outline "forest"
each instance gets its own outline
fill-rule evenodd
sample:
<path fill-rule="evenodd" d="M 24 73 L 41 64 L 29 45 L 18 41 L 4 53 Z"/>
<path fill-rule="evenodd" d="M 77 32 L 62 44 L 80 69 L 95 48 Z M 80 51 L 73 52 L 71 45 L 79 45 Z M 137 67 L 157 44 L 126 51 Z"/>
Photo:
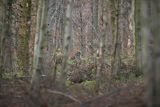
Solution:
<path fill-rule="evenodd" d="M 0 107 L 160 107 L 160 24 L 160 0 L 0 0 Z"/>

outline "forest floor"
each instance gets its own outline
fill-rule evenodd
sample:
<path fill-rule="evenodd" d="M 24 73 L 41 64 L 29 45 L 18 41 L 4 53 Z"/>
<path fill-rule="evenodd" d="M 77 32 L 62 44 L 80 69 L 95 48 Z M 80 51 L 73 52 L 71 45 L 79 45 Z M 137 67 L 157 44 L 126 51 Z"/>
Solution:
<path fill-rule="evenodd" d="M 1 80 L 0 95 L 0 107 L 146 107 L 145 104 L 145 95 L 144 97 L 145 89 L 144 82 L 142 78 L 140 79 L 135 79 L 128 82 L 121 81 L 115 82 L 110 85 L 110 89 L 102 89 L 102 91 L 96 92 L 91 89 L 86 90 L 81 85 L 77 84 L 72 85 L 65 93 L 58 91 L 54 91 L 56 90 L 52 89 L 41 87 L 40 93 L 38 97 L 33 97 L 33 93 L 31 93 L 30 88 L 30 83 L 25 80 Z"/>

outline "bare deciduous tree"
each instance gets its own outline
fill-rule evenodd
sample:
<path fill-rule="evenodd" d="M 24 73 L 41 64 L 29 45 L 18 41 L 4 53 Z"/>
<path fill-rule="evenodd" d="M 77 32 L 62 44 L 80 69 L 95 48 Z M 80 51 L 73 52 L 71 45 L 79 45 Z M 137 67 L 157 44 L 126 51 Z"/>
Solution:
<path fill-rule="evenodd" d="M 67 5 L 66 15 L 65 22 L 66 20 L 65 24 L 66 22 L 65 26 L 64 39 L 64 55 L 62 65 L 62 71 L 61 78 L 62 86 L 65 86 L 65 79 L 66 81 L 65 77 L 66 79 L 67 68 L 67 64 L 68 56 L 71 44 L 72 32 L 72 11 L 73 1 L 72 0 L 68 0 Z"/>
<path fill-rule="evenodd" d="M 40 79 L 40 77 L 42 73 L 42 68 L 41 70 L 42 64 L 41 66 L 42 62 L 42 51 L 44 47 L 43 48 L 44 44 L 43 46 L 44 40 L 44 38 L 46 34 L 46 28 L 47 12 L 48 0 L 39 0 L 38 7 L 37 18 L 36 33 L 35 40 L 34 51 L 33 66 L 33 73 L 31 82 L 33 91 L 34 89 L 38 89 L 40 84 L 39 85 Z"/>

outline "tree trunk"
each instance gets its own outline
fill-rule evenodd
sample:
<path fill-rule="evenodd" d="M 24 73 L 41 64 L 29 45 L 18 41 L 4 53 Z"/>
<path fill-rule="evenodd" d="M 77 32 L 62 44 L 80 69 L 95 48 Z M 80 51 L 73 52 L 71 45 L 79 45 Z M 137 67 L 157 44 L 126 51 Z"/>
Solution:
<path fill-rule="evenodd" d="M 12 7 L 12 0 L 6 0 L 2 2 L 4 3 L 3 7 L 4 5 L 3 12 L 3 19 L 2 17 L 3 23 L 2 21 L 3 25 L 2 23 L 3 26 L 1 39 L 0 46 L 1 44 L 0 48 L 1 46 L 0 61 L 1 59 L 0 67 L 1 73 L 2 71 L 7 72 L 11 72 L 13 71 L 12 66 L 12 45 L 11 30 L 11 23 Z"/>
<path fill-rule="evenodd" d="M 65 27 L 64 38 L 64 55 L 62 65 L 61 81 L 62 89 L 65 85 L 66 78 L 65 80 L 66 77 L 67 69 L 67 64 L 68 56 L 70 48 L 70 45 L 72 44 L 70 44 L 72 36 L 72 11 L 73 1 L 72 0 L 68 0 L 67 4 L 66 17 L 65 21 L 66 21 Z"/>
<path fill-rule="evenodd" d="M 80 20 L 81 32 L 80 34 L 81 38 L 81 53 L 82 57 L 85 57 L 85 49 L 86 51 L 85 46 L 86 48 L 85 44 L 86 40 L 85 41 L 85 36 L 83 32 L 83 11 L 82 13 L 83 6 L 81 2 L 80 16 Z"/>
<path fill-rule="evenodd" d="M 140 16 L 141 12 L 140 6 L 141 4 L 141 0 L 135 0 L 135 13 L 134 11 L 135 17 L 134 15 L 135 19 L 134 17 L 135 25 L 135 55 L 137 67 L 137 71 L 136 75 L 142 74 L 142 42 L 141 27 L 141 18 L 140 20 L 141 14 Z"/>
<path fill-rule="evenodd" d="M 114 37 L 114 44 L 115 42 L 114 46 L 115 44 L 114 48 L 113 57 L 112 67 L 113 75 L 117 76 L 120 72 L 118 71 L 120 71 L 121 61 L 121 55 L 120 57 L 121 53 L 121 38 L 119 34 L 119 16 L 120 12 L 119 14 L 120 4 L 120 0 L 115 0 L 110 2 L 112 3 L 115 14 L 114 14 L 112 19 L 113 29 L 115 29 L 112 33 Z"/>
<path fill-rule="evenodd" d="M 17 50 L 17 60 L 18 68 L 18 72 L 20 72 L 26 75 L 27 75 L 30 73 L 28 72 L 29 68 L 29 43 L 30 31 L 31 15 L 31 0 L 21 0 L 18 2 L 19 8 L 19 12 L 17 12 L 21 15 L 18 16 L 18 40 L 16 41 L 18 41 L 17 45 L 18 43 Z"/>
<path fill-rule="evenodd" d="M 102 32 L 100 40 L 100 45 L 98 46 L 100 46 L 98 50 L 99 50 L 98 54 L 99 54 L 97 58 L 98 58 L 97 63 L 98 61 L 97 65 L 98 67 L 97 66 L 96 81 L 96 91 L 98 91 L 99 90 L 101 81 L 100 81 L 102 78 L 102 69 L 104 66 L 105 60 L 104 62 L 105 57 L 104 57 L 106 45 L 105 47 L 106 36 L 107 32 L 106 33 L 107 29 L 107 16 L 108 15 L 104 14 L 103 15 L 102 18 L 103 16 L 102 23 L 103 23 L 102 28 Z M 106 2 L 102 2 L 105 4 L 103 4 L 105 8 L 105 10 L 102 6 L 102 13 L 104 13 L 106 10 L 105 11 L 106 7 Z"/>
<path fill-rule="evenodd" d="M 96 48 L 98 48 L 98 44 L 97 43 L 99 42 L 99 39 L 98 38 L 99 38 L 97 34 L 98 34 L 98 28 L 100 28 L 98 27 L 98 15 L 99 15 L 98 10 L 100 9 L 98 7 L 99 6 L 99 0 L 93 0 L 93 31 L 94 32 L 93 35 L 95 35 L 93 36 L 94 40 L 93 40 L 93 47 L 96 46 Z M 95 39 L 95 38 L 97 38 Z M 97 39 L 97 40 L 96 40 Z"/>
<path fill-rule="evenodd" d="M 159 13 L 160 9 L 160 1 L 158 0 L 152 0 L 150 1 L 146 0 L 142 0 L 141 7 L 141 16 L 142 14 L 141 21 L 141 25 L 142 23 L 141 29 L 143 37 L 142 40 L 143 45 L 142 43 L 143 51 L 142 49 L 143 55 L 143 68 L 146 73 L 147 79 L 147 93 L 148 101 L 147 99 L 148 105 L 148 107 L 160 107 L 160 84 L 159 86 L 160 80 L 160 71 L 159 73 L 160 67 L 159 68 L 160 62 L 160 35 L 160 21 L 159 23 L 160 15 Z"/>
<path fill-rule="evenodd" d="M 39 85 L 40 79 L 40 78 L 42 71 L 41 66 L 42 68 L 42 51 L 44 47 L 43 48 L 44 39 L 46 32 L 46 28 L 47 12 L 47 7 L 48 1 L 46 0 L 39 0 L 38 7 L 37 18 L 36 33 L 35 40 L 34 51 L 33 66 L 33 73 L 31 82 L 32 86 L 31 86 L 33 90 L 36 89 L 38 89 L 40 84 Z"/>

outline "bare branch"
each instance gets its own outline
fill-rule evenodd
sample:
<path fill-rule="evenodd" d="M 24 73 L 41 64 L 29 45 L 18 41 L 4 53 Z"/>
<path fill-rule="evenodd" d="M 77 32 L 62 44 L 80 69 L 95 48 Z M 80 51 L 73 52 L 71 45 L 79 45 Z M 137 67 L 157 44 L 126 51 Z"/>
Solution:
<path fill-rule="evenodd" d="M 80 104 L 82 103 L 82 102 L 72 96 L 59 91 L 51 90 L 48 89 L 47 92 L 54 94 L 57 94 L 67 97 L 72 100 Z"/>

